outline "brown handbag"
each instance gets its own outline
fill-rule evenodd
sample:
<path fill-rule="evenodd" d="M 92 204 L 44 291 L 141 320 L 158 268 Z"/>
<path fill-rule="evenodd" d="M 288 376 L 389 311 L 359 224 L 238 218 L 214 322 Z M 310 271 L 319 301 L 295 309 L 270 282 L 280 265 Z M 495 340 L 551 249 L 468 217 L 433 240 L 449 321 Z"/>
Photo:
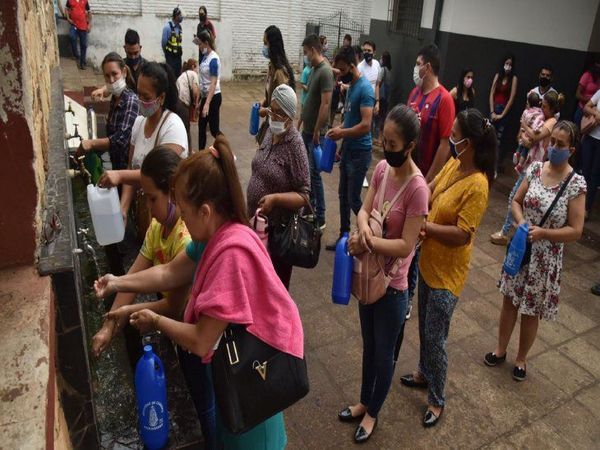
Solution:
<path fill-rule="evenodd" d="M 599 125 L 594 115 L 584 115 L 581 120 L 580 127 L 580 131 L 582 135 L 584 135 L 588 134 L 595 128 Z"/>

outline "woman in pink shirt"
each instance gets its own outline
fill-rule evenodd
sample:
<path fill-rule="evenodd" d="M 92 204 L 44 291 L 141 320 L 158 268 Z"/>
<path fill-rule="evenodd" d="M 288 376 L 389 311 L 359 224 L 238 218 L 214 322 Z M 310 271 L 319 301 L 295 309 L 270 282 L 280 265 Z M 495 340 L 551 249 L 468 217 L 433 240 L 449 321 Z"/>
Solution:
<path fill-rule="evenodd" d="M 249 333 L 278 350 L 300 358 L 304 356 L 302 325 L 297 307 L 275 272 L 268 253 L 253 230 L 248 225 L 245 201 L 231 150 L 225 138 L 219 135 L 213 147 L 199 152 L 181 163 L 175 176 L 174 184 L 177 203 L 192 239 L 207 244 L 196 272 L 192 293 L 184 315 L 183 323 L 146 310 L 131 314 L 130 323 L 142 332 L 159 330 L 180 346 L 197 355 L 206 362 L 210 361 L 222 334 L 229 324 L 244 325 Z M 237 449 L 247 448 L 260 449 L 283 449 L 287 442 L 282 412 L 278 413 L 245 433 L 233 435 L 225 429 L 217 411 L 217 432 L 218 448 Z"/>
<path fill-rule="evenodd" d="M 577 108 L 574 117 L 575 124 L 579 126 L 582 118 L 585 105 L 600 88 L 600 57 L 596 57 L 596 59 L 590 68 L 581 76 L 576 92 L 576 97 L 578 101 Z"/>
<path fill-rule="evenodd" d="M 394 370 L 394 351 L 404 324 L 408 299 L 408 285 L 407 274 L 411 263 L 421 227 L 428 212 L 429 189 L 424 177 L 412 158 L 412 153 L 417 146 L 420 127 L 419 119 L 414 111 L 405 105 L 398 105 L 391 110 L 386 119 L 383 132 L 383 147 L 385 159 L 376 166 L 367 195 L 358 216 L 358 232 L 352 235 L 349 241 L 350 254 L 358 255 L 368 251 L 386 256 L 386 271 L 392 278 L 386 293 L 380 300 L 368 305 L 358 304 L 363 344 L 362 384 L 359 402 L 338 412 L 339 419 L 346 422 L 361 420 L 354 436 L 355 442 L 360 443 L 369 439 L 377 423 L 378 415 L 390 388 Z M 384 222 L 384 238 L 374 237 L 368 222 L 373 209 L 382 204 L 382 216 L 389 211 Z"/>

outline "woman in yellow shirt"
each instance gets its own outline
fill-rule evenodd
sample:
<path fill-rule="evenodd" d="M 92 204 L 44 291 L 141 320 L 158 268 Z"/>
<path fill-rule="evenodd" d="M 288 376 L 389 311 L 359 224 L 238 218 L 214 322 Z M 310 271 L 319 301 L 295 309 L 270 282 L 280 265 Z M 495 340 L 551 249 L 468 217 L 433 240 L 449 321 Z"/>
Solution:
<path fill-rule="evenodd" d="M 494 126 L 476 109 L 468 109 L 458 114 L 453 125 L 450 141 L 452 156 L 429 186 L 432 193 L 430 214 L 422 229 L 422 237 L 418 299 L 419 319 L 420 359 L 418 368 L 414 373 L 401 377 L 401 382 L 408 387 L 428 388 L 428 408 L 423 418 L 423 426 L 430 427 L 437 423 L 444 409 L 444 391 L 448 361 L 445 347 L 452 315 L 467 277 L 475 233 L 486 209 L 488 200 L 489 183 L 493 180 L 497 142 Z"/>

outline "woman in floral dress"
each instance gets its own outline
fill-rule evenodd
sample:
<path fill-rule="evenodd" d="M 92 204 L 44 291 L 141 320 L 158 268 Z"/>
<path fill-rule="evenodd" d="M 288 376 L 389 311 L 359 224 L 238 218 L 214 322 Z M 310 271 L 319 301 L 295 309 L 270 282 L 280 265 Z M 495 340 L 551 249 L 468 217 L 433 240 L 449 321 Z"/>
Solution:
<path fill-rule="evenodd" d="M 494 366 L 506 360 L 506 350 L 519 313 L 521 314 L 521 322 L 518 351 L 512 377 L 519 382 L 526 378 L 526 357 L 535 340 L 540 318 L 551 321 L 555 320 L 558 309 L 564 243 L 578 240 L 582 234 L 584 219 L 586 184 L 584 178 L 576 173 L 572 175 L 573 169 L 569 164 L 569 158 L 574 152 L 579 140 L 579 133 L 576 125 L 568 121 L 561 121 L 553 127 L 548 154 L 549 162 L 534 162 L 529 168 L 526 176 L 513 199 L 512 210 L 515 221 L 519 224 L 529 223 L 528 241 L 532 243 L 530 263 L 526 265 L 513 277 L 503 271 L 500 282 L 500 290 L 504 297 L 500 318 L 498 343 L 494 352 L 485 355 L 484 361 L 487 366 Z M 564 183 L 568 183 L 542 227 L 538 226 Z"/>

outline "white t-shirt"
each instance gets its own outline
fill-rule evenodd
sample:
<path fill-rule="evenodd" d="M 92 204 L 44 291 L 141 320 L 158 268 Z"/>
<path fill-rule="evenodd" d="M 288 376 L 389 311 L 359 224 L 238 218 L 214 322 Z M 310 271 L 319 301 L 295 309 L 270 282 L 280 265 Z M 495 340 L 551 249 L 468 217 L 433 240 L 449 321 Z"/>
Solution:
<path fill-rule="evenodd" d="M 199 86 L 199 82 L 198 75 L 195 71 L 191 70 L 187 70 L 181 74 L 178 78 L 176 83 L 178 88 L 179 98 L 186 106 L 190 106 L 190 92 L 194 93 L 193 92 L 193 86 Z M 192 87 L 189 87 L 191 83 Z"/>
<path fill-rule="evenodd" d="M 217 82 L 215 88 L 214 94 L 217 94 L 221 92 L 220 85 L 220 75 L 221 65 L 219 56 L 215 51 L 211 51 L 209 54 L 204 56 L 200 63 L 199 69 L 200 77 L 200 86 L 203 97 L 207 95 L 212 79 L 213 75 L 217 77 Z"/>
<path fill-rule="evenodd" d="M 600 90 L 599 90 L 592 96 L 591 101 L 600 112 Z M 589 136 L 590 136 L 596 139 L 600 140 L 600 125 L 598 125 L 590 131 Z"/>
<path fill-rule="evenodd" d="M 536 86 L 536 87 L 530 90 L 527 94 L 528 97 L 531 92 L 537 93 L 536 94 L 539 96 L 540 100 L 543 100 L 545 95 L 548 93 L 553 91 L 553 92 L 557 93 L 556 89 L 555 89 L 552 87 L 549 88 L 546 92 L 542 94 L 539 86 Z"/>
<path fill-rule="evenodd" d="M 140 115 L 136 119 L 132 128 L 131 143 L 134 147 L 134 151 L 132 161 L 132 169 L 140 169 L 145 156 L 153 149 L 155 140 L 157 145 L 166 144 L 173 144 L 181 146 L 184 150 L 180 156 L 185 159 L 188 155 L 188 141 L 186 129 L 182 121 L 178 115 L 172 112 L 166 117 L 168 110 L 165 110 L 158 125 L 150 137 L 146 138 L 144 134 L 144 129 L 146 118 Z M 160 134 L 156 140 L 156 134 L 160 128 Z M 162 120 L 165 123 L 161 126 Z"/>
<path fill-rule="evenodd" d="M 371 65 L 367 64 L 365 60 L 364 60 L 358 65 L 358 69 L 362 75 L 368 80 L 372 87 L 375 94 L 376 85 L 379 80 L 380 68 L 380 62 L 373 58 Z"/>

